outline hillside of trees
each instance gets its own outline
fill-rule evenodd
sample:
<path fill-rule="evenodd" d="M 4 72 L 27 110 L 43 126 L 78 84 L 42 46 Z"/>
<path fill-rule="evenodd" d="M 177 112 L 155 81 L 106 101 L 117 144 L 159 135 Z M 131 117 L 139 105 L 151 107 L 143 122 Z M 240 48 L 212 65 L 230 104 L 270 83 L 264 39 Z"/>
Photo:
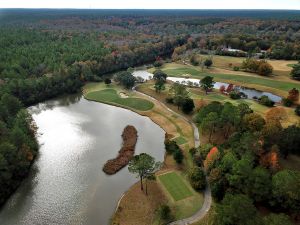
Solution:
<path fill-rule="evenodd" d="M 266 119 L 256 113 L 245 103 L 235 106 L 228 102 L 222 104 L 219 102 L 214 102 L 202 107 L 196 115 L 195 120 L 199 125 L 202 131 L 209 135 L 209 143 L 201 146 L 195 154 L 194 159 L 198 164 L 202 164 L 207 174 L 209 183 L 211 187 L 212 196 L 216 203 L 216 211 L 215 224 L 222 225 L 234 224 L 237 225 L 247 225 L 292 224 L 291 218 L 295 221 L 299 221 L 300 199 L 300 171 L 285 168 L 280 162 L 280 158 L 286 158 L 291 154 L 300 155 L 300 127 L 295 125 L 284 128 L 281 123 L 283 112 L 280 108 L 272 108 L 267 114 Z M 262 210 L 268 211 L 268 215 L 263 217 L 261 213 Z M 214 143 L 219 141 L 219 145 Z"/>
<path fill-rule="evenodd" d="M 250 54 L 265 50 L 268 57 L 278 59 L 300 59 L 300 13 L 292 11 L 246 11 L 206 11 L 188 10 L 184 11 L 136 10 L 41 10 L 1 9 L 0 32 L 0 177 L 0 205 L 4 202 L 26 176 L 37 153 L 38 147 L 35 137 L 35 128 L 31 118 L 24 108 L 28 106 L 65 93 L 76 93 L 88 81 L 102 81 L 103 75 L 143 64 L 152 63 L 159 58 L 174 58 L 182 52 L 188 49 L 195 49 L 205 52 L 213 52 L 217 54 L 221 50 L 228 47 L 240 49 Z"/>

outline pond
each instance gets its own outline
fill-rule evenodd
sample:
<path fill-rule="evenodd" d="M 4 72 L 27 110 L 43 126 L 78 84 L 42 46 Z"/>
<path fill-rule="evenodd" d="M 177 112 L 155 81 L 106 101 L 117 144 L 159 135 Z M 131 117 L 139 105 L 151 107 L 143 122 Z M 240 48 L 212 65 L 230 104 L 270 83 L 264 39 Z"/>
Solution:
<path fill-rule="evenodd" d="M 268 96 L 272 101 L 277 102 L 281 102 L 282 98 L 269 92 L 266 92 L 253 89 L 245 87 L 235 85 L 234 88 L 239 91 L 245 93 L 248 97 L 249 99 L 253 99 L 253 97 L 257 97 L 258 98 L 264 95 Z M 173 77 L 167 77 L 167 81 L 168 80 L 175 82 L 178 82 L 187 85 L 191 84 L 193 86 L 199 86 L 200 79 L 191 78 Z M 134 72 L 133 71 L 133 75 L 137 77 L 141 77 L 146 80 L 150 78 L 152 78 L 153 74 L 145 70 L 138 70 Z M 214 86 L 215 89 L 219 89 L 223 85 L 224 85 L 226 89 L 229 84 L 227 83 L 220 82 L 216 82 Z"/>
<path fill-rule="evenodd" d="M 145 152 L 153 156 L 157 161 L 163 161 L 164 153 L 164 131 L 149 119 L 128 110 L 95 102 L 86 101 L 81 95 L 77 96 L 67 96 L 45 102 L 29 108 L 38 127 L 40 148 L 39 155 L 32 167 L 30 175 L 11 197 L 0 211 L 0 225 L 69 225 L 84 224 L 107 225 L 117 205 L 118 201 L 124 192 L 130 188 L 137 180 L 136 176 L 129 173 L 126 167 L 114 175 L 108 176 L 102 171 L 102 167 L 107 160 L 115 157 L 120 149 L 122 141 L 121 135 L 125 126 L 129 124 L 135 126 L 138 132 L 138 141 L 136 147 L 136 154 Z"/>

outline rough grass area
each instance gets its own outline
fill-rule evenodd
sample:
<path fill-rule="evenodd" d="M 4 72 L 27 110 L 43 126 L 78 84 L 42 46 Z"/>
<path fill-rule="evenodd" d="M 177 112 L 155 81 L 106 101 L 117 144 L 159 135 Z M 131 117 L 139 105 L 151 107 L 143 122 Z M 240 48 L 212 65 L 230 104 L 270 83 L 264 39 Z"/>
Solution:
<path fill-rule="evenodd" d="M 179 175 L 175 172 L 171 172 L 169 173 L 163 174 L 159 176 L 159 179 L 163 185 L 175 201 L 178 201 L 184 199 L 193 195 L 192 191 L 190 190 Z"/>
<path fill-rule="evenodd" d="M 245 76 L 233 74 L 212 74 L 205 72 L 203 72 L 203 73 L 196 69 L 188 67 L 184 67 L 186 68 L 167 69 L 163 70 L 170 76 L 175 76 L 179 77 L 183 75 L 184 74 L 189 74 L 193 77 L 196 78 L 200 78 L 200 79 L 208 75 L 212 76 L 218 81 L 234 81 L 239 83 L 240 85 L 245 86 L 249 86 L 248 84 L 258 85 L 280 90 L 281 91 L 287 92 L 293 88 L 297 88 L 300 89 L 300 82 L 299 84 L 294 82 L 285 82 L 277 80 L 273 80 L 269 78 L 265 78 L 255 77 L 255 79 L 251 76 Z"/>
<path fill-rule="evenodd" d="M 215 63 L 218 62 L 213 68 L 203 70 L 199 67 L 190 65 L 185 65 L 177 63 L 168 63 L 164 65 L 161 69 L 165 72 L 170 76 L 182 77 L 188 75 L 193 78 L 198 78 L 200 79 L 208 75 L 213 76 L 216 81 L 225 82 L 257 89 L 258 90 L 268 91 L 281 96 L 285 97 L 290 89 L 295 88 L 300 89 L 300 82 L 294 81 L 296 80 L 291 80 L 289 75 L 291 68 L 287 66 L 289 63 L 293 63 L 293 61 L 272 60 L 268 61 L 274 66 L 274 71 L 275 75 L 270 77 L 264 77 L 256 74 L 239 71 L 233 71 L 225 66 L 231 61 L 236 65 L 240 63 L 241 59 L 238 60 L 233 57 L 225 58 L 227 62 L 222 62 L 223 58 L 221 58 L 214 56 Z M 153 68 L 148 71 L 153 72 Z"/>
<path fill-rule="evenodd" d="M 142 111 L 146 111 L 152 109 L 154 105 L 153 103 L 149 101 L 144 99 L 131 97 L 125 98 L 121 98 L 115 89 L 107 89 L 103 90 L 90 92 L 86 94 L 86 99 L 91 100 L 108 103 L 114 103 L 123 106 L 131 108 Z"/>
<path fill-rule="evenodd" d="M 114 225 L 143 225 L 156 224 L 157 218 L 156 211 L 161 204 L 166 204 L 167 200 L 163 192 L 156 181 L 149 181 L 148 184 L 148 196 L 140 190 L 140 186 L 139 182 L 132 186 L 125 195 L 120 202 L 120 204 L 114 216 L 113 216 L 111 224 Z"/>

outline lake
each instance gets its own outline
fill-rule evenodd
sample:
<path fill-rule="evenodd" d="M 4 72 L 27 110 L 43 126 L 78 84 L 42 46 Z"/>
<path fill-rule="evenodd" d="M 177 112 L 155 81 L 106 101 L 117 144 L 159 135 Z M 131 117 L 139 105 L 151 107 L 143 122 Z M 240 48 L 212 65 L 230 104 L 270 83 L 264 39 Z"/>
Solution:
<path fill-rule="evenodd" d="M 125 109 L 86 100 L 80 95 L 67 96 L 45 102 L 29 108 L 38 127 L 38 139 L 40 146 L 39 154 L 28 177 L 11 197 L 0 211 L 0 225 L 7 225 L 80 225 L 92 224 L 107 225 L 113 213 L 122 194 L 130 188 L 137 180 L 136 176 L 129 173 L 126 167 L 113 176 L 106 175 L 101 169 L 107 160 L 115 157 L 120 149 L 122 142 L 121 135 L 125 126 L 130 125 L 135 126 L 138 132 L 138 138 L 135 154 L 145 152 L 153 156 L 157 161 L 163 161 L 164 153 L 164 138 L 165 132 L 148 118 Z"/>

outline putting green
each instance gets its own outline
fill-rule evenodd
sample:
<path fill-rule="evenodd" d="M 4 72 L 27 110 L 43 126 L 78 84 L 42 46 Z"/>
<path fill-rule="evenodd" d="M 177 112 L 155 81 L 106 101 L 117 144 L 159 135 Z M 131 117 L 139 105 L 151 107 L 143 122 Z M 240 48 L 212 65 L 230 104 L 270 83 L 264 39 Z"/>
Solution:
<path fill-rule="evenodd" d="M 163 174 L 159 176 L 159 179 L 163 185 L 175 201 L 178 201 L 194 195 L 193 194 L 192 191 L 191 191 L 182 179 L 176 172 L 171 172 L 169 173 Z"/>
<path fill-rule="evenodd" d="M 87 99 L 101 102 L 114 104 L 131 108 L 136 110 L 145 111 L 152 109 L 154 107 L 153 103 L 147 100 L 139 98 L 133 98 L 131 97 L 121 98 L 115 89 L 104 89 L 104 90 L 96 91 L 87 93 L 86 96 Z"/>

